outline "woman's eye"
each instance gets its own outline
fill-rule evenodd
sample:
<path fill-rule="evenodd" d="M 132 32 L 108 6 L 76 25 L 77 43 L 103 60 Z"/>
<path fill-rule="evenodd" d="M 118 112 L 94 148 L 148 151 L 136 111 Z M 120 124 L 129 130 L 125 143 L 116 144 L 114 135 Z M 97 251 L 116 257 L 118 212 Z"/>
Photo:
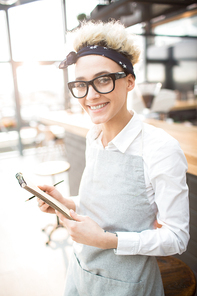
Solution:
<path fill-rule="evenodd" d="M 79 88 L 77 89 L 81 88 L 85 88 L 86 86 L 86 84 L 82 82 L 78 82 L 80 83 L 75 83 L 75 88 Z"/>
<path fill-rule="evenodd" d="M 102 84 L 106 84 L 110 82 L 111 80 L 111 78 L 109 77 L 103 77 L 98 79 L 98 83 Z"/>

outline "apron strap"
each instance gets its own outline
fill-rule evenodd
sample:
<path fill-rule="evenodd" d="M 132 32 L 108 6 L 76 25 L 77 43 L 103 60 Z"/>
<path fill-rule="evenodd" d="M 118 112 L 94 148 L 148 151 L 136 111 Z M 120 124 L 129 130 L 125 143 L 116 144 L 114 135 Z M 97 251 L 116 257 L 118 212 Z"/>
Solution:
<path fill-rule="evenodd" d="M 143 142 L 144 138 L 144 125 L 142 121 L 142 125 L 141 136 L 141 143 L 140 156 L 143 157 L 143 144 L 144 140 Z"/>

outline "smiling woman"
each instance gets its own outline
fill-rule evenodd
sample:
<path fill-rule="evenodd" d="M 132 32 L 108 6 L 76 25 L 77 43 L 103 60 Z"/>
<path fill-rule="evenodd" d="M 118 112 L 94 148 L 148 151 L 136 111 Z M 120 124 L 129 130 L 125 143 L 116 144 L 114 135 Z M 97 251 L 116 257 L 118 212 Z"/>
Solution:
<path fill-rule="evenodd" d="M 155 256 L 166 256 L 178 253 L 183 253 L 186 249 L 189 238 L 189 218 L 188 191 L 186 183 L 186 176 L 187 164 L 183 153 L 177 141 L 164 132 L 147 124 L 143 124 L 136 113 L 127 109 L 127 94 L 135 87 L 135 75 L 133 65 L 139 61 L 140 53 L 139 48 L 135 43 L 135 37 L 129 34 L 119 22 L 112 22 L 106 23 L 95 23 L 91 22 L 83 23 L 78 29 L 71 33 L 74 37 L 74 51 L 70 52 L 60 66 L 61 70 L 75 64 L 75 80 L 68 84 L 70 91 L 90 117 L 94 125 L 87 134 L 86 163 L 77 198 L 63 199 L 56 189 L 51 190 L 50 186 L 42 187 L 56 198 L 63 201 L 70 210 L 70 214 L 74 220 L 70 221 L 57 212 L 57 214 L 73 240 L 73 255 L 71 259 L 66 281 L 65 296 L 77 296 L 81 295 L 94 296 L 117 296 L 136 295 L 141 296 L 164 295 L 163 287 L 160 273 Z M 51 211 L 45 203 L 40 210 L 46 212 Z"/>

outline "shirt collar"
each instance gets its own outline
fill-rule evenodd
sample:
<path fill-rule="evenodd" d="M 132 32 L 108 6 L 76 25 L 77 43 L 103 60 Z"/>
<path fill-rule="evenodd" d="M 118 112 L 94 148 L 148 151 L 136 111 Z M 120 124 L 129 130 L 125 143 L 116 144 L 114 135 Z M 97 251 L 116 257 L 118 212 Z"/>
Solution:
<path fill-rule="evenodd" d="M 138 136 L 142 129 L 142 123 L 139 117 L 136 112 L 132 110 L 133 114 L 134 113 L 130 121 L 129 122 L 121 131 L 108 145 L 114 145 L 120 152 L 125 153 L 125 152 L 130 145 L 135 139 Z M 94 126 L 90 131 L 88 136 L 90 143 L 91 143 L 98 138 L 101 132 L 102 132 L 101 125 L 94 125 Z"/>
<path fill-rule="evenodd" d="M 125 153 L 125 152 L 127 149 L 135 139 L 138 136 L 142 129 L 142 123 L 139 117 L 136 112 L 133 111 L 133 116 L 129 122 L 121 131 L 110 143 L 112 143 L 120 152 Z"/>

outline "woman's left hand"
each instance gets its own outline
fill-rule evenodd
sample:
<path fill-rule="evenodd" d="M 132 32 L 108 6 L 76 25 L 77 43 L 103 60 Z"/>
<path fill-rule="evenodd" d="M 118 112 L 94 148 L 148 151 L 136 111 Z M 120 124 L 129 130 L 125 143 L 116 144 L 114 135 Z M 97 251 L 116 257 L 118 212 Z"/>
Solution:
<path fill-rule="evenodd" d="M 112 244 L 114 245 L 109 244 L 112 243 L 111 239 L 115 239 L 115 235 L 108 232 L 109 236 L 104 231 L 97 223 L 87 216 L 78 215 L 77 213 L 72 210 L 70 210 L 70 214 L 71 216 L 75 221 L 67 219 L 63 215 L 56 211 L 56 213 L 62 223 L 67 229 L 73 241 L 79 243 L 96 247 L 103 249 L 110 248 L 116 248 L 117 243 Z M 109 235 L 113 235 L 113 237 L 111 236 Z"/>

